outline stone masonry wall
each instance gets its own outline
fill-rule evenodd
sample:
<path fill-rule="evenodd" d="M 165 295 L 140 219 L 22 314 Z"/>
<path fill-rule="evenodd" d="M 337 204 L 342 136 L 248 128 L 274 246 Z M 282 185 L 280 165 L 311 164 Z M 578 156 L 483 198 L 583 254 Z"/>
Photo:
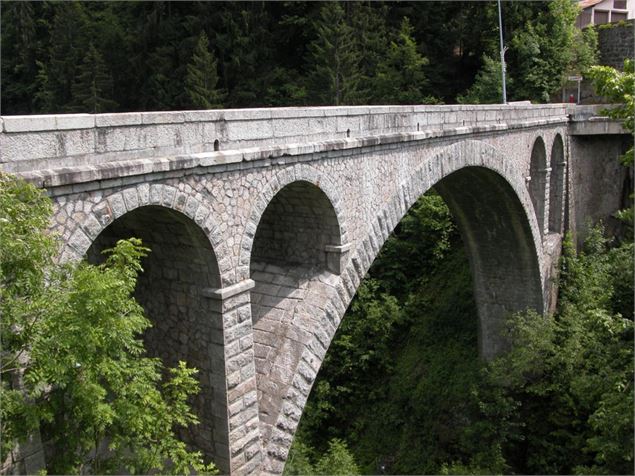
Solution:
<path fill-rule="evenodd" d="M 609 66 L 621 70 L 623 69 L 624 58 L 635 59 L 635 44 L 634 40 L 635 28 L 633 19 L 623 23 L 613 24 L 608 28 L 598 28 L 598 48 L 600 53 L 599 64 Z"/>
<path fill-rule="evenodd" d="M 230 471 L 236 475 L 262 470 L 275 473 L 281 472 L 295 427 L 303 405 L 332 336 L 352 296 L 386 237 L 417 197 L 455 169 L 486 164 L 514 183 L 530 228 L 513 225 L 512 229 L 523 230 L 527 250 L 541 250 L 540 235 L 524 178 L 530 174 L 530 155 L 538 134 L 543 136 L 548 151 L 563 126 L 540 130 L 535 125 L 502 132 L 494 128 L 481 133 L 478 141 L 468 140 L 461 134 L 400 136 L 360 147 L 362 140 L 353 141 L 358 147 L 329 148 L 327 143 L 321 152 L 217 166 L 188 173 L 185 169 L 130 177 L 136 181 L 103 180 L 96 191 L 75 192 L 64 186 L 50 190 L 56 204 L 57 229 L 67 243 L 66 256 L 81 256 L 106 225 L 138 208 L 154 204 L 180 211 L 203 231 L 217 256 L 221 292 L 243 286 L 250 279 L 256 280 L 256 289 L 221 299 L 229 434 Z M 289 184 L 308 183 L 324 192 L 339 225 L 341 268 L 337 274 L 326 269 L 297 269 L 297 275 L 284 268 L 280 272 L 252 259 L 263 215 L 274 197 Z M 524 252 L 526 267 L 533 262 L 536 267 L 528 279 L 523 270 L 517 281 L 504 281 L 481 291 L 481 305 L 499 312 L 529 303 L 540 308 L 540 282 L 546 266 L 539 251 Z M 485 323 L 483 347 L 495 352 L 495 326 Z M 522 294 L 508 294 L 507 282 L 522 282 Z M 280 303 L 259 314 L 256 310 L 268 298 Z M 500 252 L 493 244 L 490 253 L 475 254 L 481 261 Z M 497 266 L 485 267 L 481 277 L 496 276 Z M 264 281 L 280 286 L 265 289 L 258 285 Z M 487 234 L 488 215 L 484 215 L 482 231 Z M 456 186 L 450 196 L 469 189 Z M 467 205 L 479 203 L 477 192 Z M 157 229 L 149 220 L 142 228 Z M 280 280 L 282 275 L 292 278 L 284 283 Z M 280 208 L 280 215 L 290 211 Z M 500 199 L 499 207 L 508 202 Z M 490 188 L 485 181 L 482 190 Z"/>
<path fill-rule="evenodd" d="M 307 182 L 298 182 L 288 185 L 271 200 L 259 223 L 252 253 L 252 260 L 276 263 L 326 266 L 326 245 L 339 245 L 340 235 L 338 222 L 332 207 L 327 198 L 320 189 Z"/>
<path fill-rule="evenodd" d="M 82 166 L 85 174 L 95 177 L 95 167 L 114 162 L 136 160 L 138 166 L 153 172 L 171 163 L 175 157 L 187 155 L 190 161 L 207 165 L 231 163 L 254 154 L 259 157 L 261 149 L 289 145 L 299 147 L 311 143 L 384 134 L 408 133 L 467 126 L 525 122 L 564 114 L 564 105 L 515 105 L 511 106 L 493 105 L 474 106 L 456 105 L 452 106 L 373 106 L 257 109 L 102 114 L 82 114 L 23 116 L 4 116 L 0 118 L 0 169 L 11 172 L 20 172 Z M 109 177 L 118 177 L 117 166 L 111 165 Z M 236 149 L 245 150 L 236 157 Z M 48 187 L 54 183 L 41 183 Z"/>

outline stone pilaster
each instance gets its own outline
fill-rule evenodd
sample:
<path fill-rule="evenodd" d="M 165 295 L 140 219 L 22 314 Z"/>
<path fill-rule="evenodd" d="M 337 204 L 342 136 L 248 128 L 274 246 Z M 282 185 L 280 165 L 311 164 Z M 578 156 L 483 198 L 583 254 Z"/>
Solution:
<path fill-rule="evenodd" d="M 221 469 L 233 475 L 257 474 L 261 464 L 261 444 L 259 423 L 253 336 L 251 317 L 250 291 L 254 286 L 254 280 L 248 279 L 224 288 L 204 290 L 206 297 L 217 301 L 222 314 L 227 398 L 227 439 L 228 443 L 226 468 L 219 465 Z"/>

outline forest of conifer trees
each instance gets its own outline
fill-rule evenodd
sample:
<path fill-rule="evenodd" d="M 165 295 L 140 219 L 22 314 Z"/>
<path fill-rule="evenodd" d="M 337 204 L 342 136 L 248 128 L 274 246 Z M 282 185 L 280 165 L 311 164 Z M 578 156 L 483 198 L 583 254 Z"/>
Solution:
<path fill-rule="evenodd" d="M 500 101 L 500 81 L 496 75 L 485 74 L 498 64 L 498 28 L 496 2 L 39 2 L 6 1 L 2 3 L 2 114 L 99 112 L 353 104 L 407 104 Z M 595 39 L 592 29 L 582 33 L 573 26 L 578 10 L 569 0 L 549 2 L 504 2 L 504 33 L 510 48 L 507 56 L 509 76 L 513 82 L 509 99 L 547 102 L 567 74 L 593 63 Z"/>

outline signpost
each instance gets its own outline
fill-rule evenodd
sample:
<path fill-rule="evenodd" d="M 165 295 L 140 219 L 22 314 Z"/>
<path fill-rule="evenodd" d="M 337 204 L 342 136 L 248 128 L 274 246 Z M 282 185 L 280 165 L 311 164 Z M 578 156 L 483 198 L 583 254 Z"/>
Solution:
<path fill-rule="evenodd" d="M 577 104 L 581 103 L 580 102 L 581 90 L 581 82 L 583 79 L 583 77 L 578 75 L 573 75 L 575 76 L 570 76 L 568 77 L 568 81 L 572 81 L 577 82 Z"/>

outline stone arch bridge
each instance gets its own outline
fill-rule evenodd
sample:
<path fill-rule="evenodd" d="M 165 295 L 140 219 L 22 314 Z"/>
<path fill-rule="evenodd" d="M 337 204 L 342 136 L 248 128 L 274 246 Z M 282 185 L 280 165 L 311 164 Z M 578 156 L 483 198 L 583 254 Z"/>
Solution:
<path fill-rule="evenodd" d="M 545 314 L 554 304 L 553 279 L 563 231 L 569 215 L 570 159 L 574 137 L 623 133 L 618 124 L 587 120 L 564 105 L 520 106 L 435 106 L 300 108 L 144 113 L 3 117 L 0 138 L 0 167 L 48 190 L 56 208 L 52 228 L 62 239 L 61 260 L 99 259 L 100 251 L 122 237 L 139 236 L 152 250 L 135 294 L 155 324 L 145 337 L 149 350 L 171 364 L 181 358 L 200 369 L 202 391 L 196 403 L 202 424 L 186 438 L 214 460 L 223 471 L 232 474 L 281 473 L 307 398 L 330 342 L 357 288 L 388 236 L 418 197 L 433 187 L 444 197 L 459 224 L 470 260 L 479 315 L 479 345 L 482 356 L 490 358 L 506 346 L 499 333 L 502 320 L 511 312 L 529 308 Z"/>

